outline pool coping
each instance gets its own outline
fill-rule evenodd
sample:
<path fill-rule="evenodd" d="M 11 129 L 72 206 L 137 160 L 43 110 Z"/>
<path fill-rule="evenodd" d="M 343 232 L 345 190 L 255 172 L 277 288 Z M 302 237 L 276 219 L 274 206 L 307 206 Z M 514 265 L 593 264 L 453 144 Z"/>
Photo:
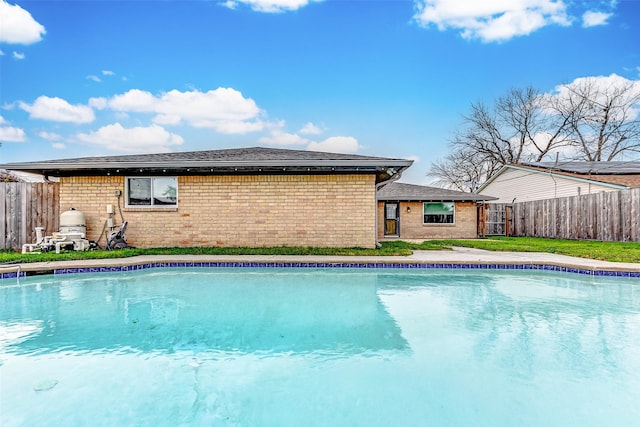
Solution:
<path fill-rule="evenodd" d="M 554 271 L 601 276 L 640 278 L 640 263 L 617 263 L 545 253 L 529 252 L 495 252 L 466 248 L 455 248 L 451 251 L 415 251 L 411 256 L 298 256 L 260 255 L 250 256 L 182 255 L 138 256 L 127 258 L 121 258 L 44 262 L 0 265 L 0 280 L 21 277 L 49 274 L 66 274 L 132 271 L 156 268 L 196 268 L 200 267 L 215 268 L 231 267 L 236 268 L 344 268 L 377 269 L 401 268 L 410 269 L 444 269 L 537 270 Z"/>

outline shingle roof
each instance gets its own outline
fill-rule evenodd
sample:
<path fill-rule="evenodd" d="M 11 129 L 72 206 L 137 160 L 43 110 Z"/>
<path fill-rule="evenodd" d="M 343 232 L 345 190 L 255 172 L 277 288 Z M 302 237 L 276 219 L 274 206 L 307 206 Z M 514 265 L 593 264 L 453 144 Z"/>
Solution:
<path fill-rule="evenodd" d="M 480 187 L 479 192 L 483 189 L 499 175 L 505 170 L 509 168 L 524 168 L 535 171 L 573 178 L 585 179 L 598 183 L 612 184 L 631 188 L 640 186 L 640 161 L 635 161 L 589 162 L 575 161 L 562 163 L 549 162 L 527 163 L 512 165 L 506 165 L 484 184 Z"/>
<path fill-rule="evenodd" d="M 346 154 L 284 149 L 277 149 L 261 147 L 181 152 L 111 156 L 91 157 L 52 160 L 45 162 L 50 164 L 98 163 L 123 163 L 188 162 L 235 162 L 258 163 L 265 161 L 302 161 L 319 160 L 323 161 L 340 160 L 347 160 L 354 161 L 366 159 L 371 160 L 390 160 L 386 158 Z"/>
<path fill-rule="evenodd" d="M 378 191 L 378 200 L 385 201 L 480 201 L 495 200 L 496 198 L 491 196 L 474 194 L 434 187 L 408 184 L 394 182 L 386 185 Z"/>
<path fill-rule="evenodd" d="M 411 160 L 335 153 L 254 147 L 246 148 L 186 152 L 90 157 L 5 164 L 0 167 L 11 170 L 36 172 L 44 175 L 55 176 L 99 175 L 107 174 L 122 175 L 135 173 L 199 174 L 252 173 L 303 173 L 307 172 L 324 173 L 376 173 L 379 181 L 383 181 L 413 164 Z"/>
<path fill-rule="evenodd" d="M 607 175 L 630 174 L 640 174 L 640 161 L 599 161 L 595 162 L 583 161 L 573 161 L 569 162 L 546 162 L 522 163 L 526 166 L 529 166 L 542 168 L 557 171 L 567 172 L 588 175 Z"/>

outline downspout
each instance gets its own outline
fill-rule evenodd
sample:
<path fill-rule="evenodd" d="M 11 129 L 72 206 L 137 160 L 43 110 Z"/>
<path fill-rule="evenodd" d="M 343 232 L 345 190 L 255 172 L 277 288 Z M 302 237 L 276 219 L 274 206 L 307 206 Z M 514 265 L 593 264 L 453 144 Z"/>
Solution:
<path fill-rule="evenodd" d="M 396 181 L 401 178 L 404 168 L 394 173 L 389 179 L 376 184 L 375 189 L 375 229 L 374 227 L 375 233 L 375 245 L 378 249 L 382 246 L 378 239 L 379 234 L 378 231 L 379 226 L 378 215 L 378 202 L 379 204 L 378 195 L 378 190 L 384 186 L 391 183 Z"/>
<path fill-rule="evenodd" d="M 557 198 L 557 185 L 558 185 L 553 174 L 554 173 L 550 173 L 550 176 L 554 184 L 554 198 Z"/>

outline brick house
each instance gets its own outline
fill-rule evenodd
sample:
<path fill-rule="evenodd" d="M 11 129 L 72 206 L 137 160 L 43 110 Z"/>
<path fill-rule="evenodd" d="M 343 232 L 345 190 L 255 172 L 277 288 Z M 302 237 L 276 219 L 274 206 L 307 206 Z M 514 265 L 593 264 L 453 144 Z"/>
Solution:
<path fill-rule="evenodd" d="M 386 182 L 397 178 L 412 164 L 411 160 L 257 147 L 252 148 L 174 153 L 82 158 L 6 164 L 3 168 L 60 178 L 60 212 L 73 208 L 82 212 L 86 217 L 87 239 L 104 243 L 103 232 L 112 222 L 128 221 L 127 242 L 135 247 L 193 247 L 208 246 L 241 247 L 304 246 L 317 247 L 375 247 L 377 242 L 376 190 Z"/>
<path fill-rule="evenodd" d="M 441 239 L 456 239 L 477 238 L 477 227 L 478 203 L 493 200 L 495 197 L 425 186 L 398 183 L 394 182 L 386 185 L 378 191 L 378 239 L 408 239 L 412 240 Z"/>

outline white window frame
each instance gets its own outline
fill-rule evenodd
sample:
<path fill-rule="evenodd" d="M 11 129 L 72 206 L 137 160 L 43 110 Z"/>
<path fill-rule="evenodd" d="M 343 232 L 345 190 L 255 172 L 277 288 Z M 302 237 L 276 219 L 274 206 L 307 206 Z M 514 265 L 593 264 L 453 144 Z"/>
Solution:
<path fill-rule="evenodd" d="M 157 209 L 174 209 L 178 207 L 178 176 L 125 176 L 125 208 L 137 209 L 135 208 L 146 209 L 150 208 Z M 176 200 L 175 204 L 154 204 L 153 189 L 154 191 L 154 180 L 159 179 L 166 179 L 171 178 L 175 179 L 176 196 Z M 150 195 L 150 204 L 130 204 L 129 183 L 131 179 L 149 179 L 151 184 L 150 187 L 151 194 Z"/>
<path fill-rule="evenodd" d="M 423 202 L 423 225 L 434 226 L 448 226 L 455 225 L 456 221 L 456 217 L 455 212 L 456 208 L 455 206 L 455 202 Z M 431 204 L 452 205 L 452 222 L 425 222 L 425 213 L 426 206 Z"/>

